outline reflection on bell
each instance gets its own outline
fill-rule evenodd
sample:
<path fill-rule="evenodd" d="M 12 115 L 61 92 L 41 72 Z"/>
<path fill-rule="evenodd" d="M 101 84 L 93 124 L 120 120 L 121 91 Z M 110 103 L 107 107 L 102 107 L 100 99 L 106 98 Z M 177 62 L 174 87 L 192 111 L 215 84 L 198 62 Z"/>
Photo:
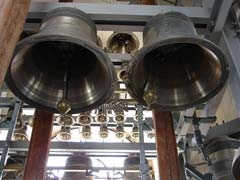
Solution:
<path fill-rule="evenodd" d="M 115 136 L 120 139 L 122 139 L 126 137 L 126 133 L 124 132 L 124 128 L 123 124 L 118 124 L 116 128 L 116 131 Z"/>
<path fill-rule="evenodd" d="M 81 123 L 80 124 L 85 126 L 86 125 L 90 125 L 92 121 L 91 112 L 92 111 L 88 111 L 88 112 L 81 113 L 77 118 L 77 122 Z"/>
<path fill-rule="evenodd" d="M 206 101 L 216 95 L 223 87 L 228 79 L 229 71 L 229 67 L 225 56 L 221 50 L 213 43 L 198 36 L 193 24 L 187 16 L 177 12 L 171 12 L 164 14 L 160 14 L 152 18 L 146 25 L 143 32 L 144 45 L 142 49 L 138 51 L 130 62 L 128 68 L 126 85 L 129 92 L 134 99 L 139 103 L 149 107 L 150 108 L 157 108 L 164 111 L 168 111 L 183 110 L 197 105 Z"/>
<path fill-rule="evenodd" d="M 132 53 L 138 50 L 139 46 L 139 41 L 135 34 L 128 32 L 114 32 L 109 38 L 107 42 L 107 46 L 110 51 L 110 52 L 115 53 L 123 53 L 121 54 L 128 53 Z"/>
<path fill-rule="evenodd" d="M 82 137 L 85 139 L 90 139 L 92 135 L 91 131 L 91 127 L 88 125 L 84 126 L 82 128 Z"/>
<path fill-rule="evenodd" d="M 109 118 L 107 114 L 106 106 L 104 105 L 100 107 L 97 114 L 95 118 L 96 122 L 103 124 L 107 123 L 109 120 Z"/>
<path fill-rule="evenodd" d="M 57 117 L 56 120 L 57 123 L 62 126 L 72 126 L 73 125 L 75 121 L 74 118 L 69 115 L 61 115 Z"/>
<path fill-rule="evenodd" d="M 27 133 L 27 126 L 25 125 L 24 124 L 21 128 L 17 129 L 15 129 L 12 137 L 12 140 L 17 141 L 28 141 L 29 139 L 29 137 Z"/>
<path fill-rule="evenodd" d="M 139 137 L 139 130 L 137 125 L 135 124 L 132 129 L 132 131 L 131 136 L 135 139 Z"/>
<path fill-rule="evenodd" d="M 62 125 L 61 130 L 57 135 L 56 138 L 61 141 L 66 141 L 71 140 L 72 136 L 70 130 L 71 130 L 70 127 L 67 127 L 63 126 Z"/>
<path fill-rule="evenodd" d="M 108 137 L 108 129 L 106 124 L 102 124 L 100 127 L 99 136 L 104 139 Z"/>
<path fill-rule="evenodd" d="M 8 86 L 13 92 L 17 96 L 22 100 L 30 105 L 56 113 L 66 114 L 68 111 L 70 114 L 83 112 L 91 110 L 105 103 L 111 97 L 116 85 L 116 74 L 112 63 L 106 54 L 97 44 L 96 26 L 92 20 L 83 12 L 75 8 L 70 8 L 62 7 L 49 12 L 43 20 L 39 31 L 40 32 L 25 38 L 18 43 L 5 79 Z"/>

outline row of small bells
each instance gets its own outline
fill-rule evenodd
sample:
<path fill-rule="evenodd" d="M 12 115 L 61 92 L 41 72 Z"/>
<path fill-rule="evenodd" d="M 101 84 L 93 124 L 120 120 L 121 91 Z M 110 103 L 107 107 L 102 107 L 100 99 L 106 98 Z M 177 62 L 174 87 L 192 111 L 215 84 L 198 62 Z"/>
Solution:
<path fill-rule="evenodd" d="M 91 111 L 86 112 L 80 114 L 80 115 L 76 117 L 76 120 L 73 116 L 69 115 L 61 115 L 57 117 L 56 117 L 55 121 L 59 126 L 60 124 L 61 128 L 59 132 L 58 132 L 56 136 L 58 140 L 71 140 L 72 137 L 71 132 L 72 129 L 75 129 L 74 124 L 81 125 L 82 129 L 81 133 L 83 138 L 86 139 L 90 139 L 92 134 L 91 129 L 91 123 L 93 122 L 93 118 L 91 115 Z M 22 108 L 18 116 L 17 121 L 13 135 L 12 140 L 21 141 L 28 141 L 29 139 L 30 134 L 28 132 L 29 127 L 32 127 L 34 122 L 34 117 L 29 118 L 28 122 L 26 124 L 23 120 L 22 115 Z M 107 124 L 109 122 L 109 118 L 107 110 L 105 110 L 104 106 L 99 109 L 97 114 L 95 117 L 95 121 L 100 124 L 101 124 L 100 127 L 99 136 L 104 139 L 108 137 L 109 131 Z M 115 134 L 117 138 L 121 139 L 125 138 L 127 134 L 124 130 L 124 123 L 126 119 L 126 115 L 125 117 L 124 112 L 122 109 L 121 113 L 116 114 L 113 119 L 116 123 L 116 129 L 111 129 Z M 131 131 L 130 135 L 133 139 L 137 139 L 139 135 L 137 123 L 137 113 L 134 117 L 132 132 Z M 151 133 L 148 134 L 149 138 L 153 138 L 155 136 Z M 11 114 L 12 110 L 10 108 L 8 114 Z M 9 118 L 11 118 L 11 115 L 9 115 Z"/>
<path fill-rule="evenodd" d="M 91 129 L 91 123 L 93 122 L 93 118 L 91 115 L 91 111 L 87 112 L 81 113 L 75 120 L 72 116 L 68 115 L 62 115 L 57 117 L 56 120 L 57 123 L 62 126 L 61 130 L 62 131 L 57 134 L 57 138 L 60 140 L 70 140 L 71 138 L 71 129 L 75 122 L 76 123 L 82 125 L 82 129 L 81 133 L 84 139 L 90 139 L 92 134 Z M 116 114 L 113 119 L 116 124 L 116 128 L 115 130 L 110 128 L 108 128 L 107 123 L 109 122 L 109 118 L 107 110 L 106 110 L 103 105 L 98 111 L 97 115 L 95 117 L 95 121 L 100 124 L 99 136 L 103 139 L 108 138 L 109 132 L 109 130 L 112 130 L 117 138 L 121 139 L 125 138 L 127 134 L 124 130 L 124 123 L 126 120 L 126 115 L 125 117 L 124 112 L 122 109 L 121 113 L 116 113 Z M 132 138 L 137 139 L 138 137 L 139 132 L 138 131 L 138 127 L 136 122 L 136 118 L 134 118 L 133 126 L 131 134 L 130 134 Z"/>
<path fill-rule="evenodd" d="M 51 112 L 65 114 L 69 113 L 71 114 L 91 111 L 110 101 L 117 84 L 116 73 L 113 64 L 107 54 L 97 44 L 97 33 L 96 25 L 88 15 L 81 11 L 74 8 L 57 8 L 49 12 L 45 17 L 42 22 L 39 32 L 20 41 L 16 47 L 14 55 L 5 79 L 8 86 L 16 96 L 34 107 L 41 108 Z M 115 34 L 109 42 L 109 47 L 114 52 L 135 53 L 132 59 L 129 63 L 123 63 L 126 71 L 121 72 L 121 76 L 125 84 L 130 95 L 139 103 L 151 109 L 156 108 L 165 111 L 173 111 L 184 110 L 202 103 L 208 100 L 214 96 L 224 87 L 229 75 L 229 66 L 225 56 L 221 49 L 211 42 L 197 35 L 196 31 L 193 24 L 189 18 L 183 14 L 176 12 L 168 12 L 170 13 L 155 15 L 145 26 L 143 32 L 143 47 L 137 52 L 138 43 L 135 38 L 128 33 L 124 34 Z"/>

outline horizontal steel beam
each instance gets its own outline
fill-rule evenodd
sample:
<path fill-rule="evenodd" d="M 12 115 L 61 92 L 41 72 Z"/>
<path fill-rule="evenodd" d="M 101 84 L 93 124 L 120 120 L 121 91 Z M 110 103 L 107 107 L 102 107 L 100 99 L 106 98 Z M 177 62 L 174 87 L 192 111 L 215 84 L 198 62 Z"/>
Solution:
<path fill-rule="evenodd" d="M 107 4 L 69 3 L 45 3 L 33 2 L 30 7 L 27 22 L 27 24 L 30 28 L 32 24 L 40 23 L 45 14 L 51 10 L 60 7 L 69 7 L 76 8 L 85 12 L 93 19 L 95 23 L 99 25 L 100 28 L 104 28 L 100 25 L 106 25 L 111 25 L 111 29 L 115 25 L 120 25 L 124 26 L 128 25 L 137 26 L 144 26 L 149 19 L 153 16 L 160 13 L 164 13 L 172 11 L 180 12 L 190 17 L 195 24 L 207 24 L 211 14 L 211 8 L 201 7 L 190 7 L 168 6 L 152 6 L 134 5 L 112 4 Z M 133 31 L 134 29 L 129 28 L 129 31 Z M 137 28 L 134 30 L 139 30 L 142 28 Z"/>
<path fill-rule="evenodd" d="M 129 143 L 108 143 L 88 142 L 52 142 L 51 144 L 50 153 L 57 152 L 66 152 L 70 153 L 71 152 L 80 152 L 95 153 L 93 152 L 100 153 L 112 153 L 116 152 L 121 153 L 138 153 L 140 152 L 139 147 L 139 143 L 133 143 L 135 144 Z M 10 152 L 21 151 L 28 151 L 29 142 L 19 141 L 12 141 L 10 144 Z M 151 153 L 155 153 L 156 148 L 154 143 L 145 143 L 146 154 Z M 4 141 L 0 141 L 0 150 L 2 153 L 2 148 L 4 145 Z"/>

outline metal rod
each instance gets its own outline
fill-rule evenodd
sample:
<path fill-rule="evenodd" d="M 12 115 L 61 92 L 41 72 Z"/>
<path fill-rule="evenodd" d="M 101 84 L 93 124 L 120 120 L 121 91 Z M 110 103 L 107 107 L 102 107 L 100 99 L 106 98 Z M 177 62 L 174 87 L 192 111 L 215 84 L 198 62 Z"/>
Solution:
<path fill-rule="evenodd" d="M 141 180 L 147 180 L 147 175 L 149 171 L 149 168 L 147 162 L 146 164 L 145 155 L 145 148 L 144 143 L 143 126 L 143 107 L 141 105 L 137 105 L 138 122 L 139 132 L 139 137 L 140 153 L 140 166 Z"/>
<path fill-rule="evenodd" d="M 17 119 L 21 106 L 21 102 L 17 100 L 15 104 L 14 109 L 11 120 L 10 127 L 7 134 L 6 140 L 4 144 L 4 147 L 2 153 L 0 164 L 0 179 L 2 179 L 3 172 L 3 168 L 6 162 L 8 153 L 11 140 L 12 135 L 16 124 Z"/>

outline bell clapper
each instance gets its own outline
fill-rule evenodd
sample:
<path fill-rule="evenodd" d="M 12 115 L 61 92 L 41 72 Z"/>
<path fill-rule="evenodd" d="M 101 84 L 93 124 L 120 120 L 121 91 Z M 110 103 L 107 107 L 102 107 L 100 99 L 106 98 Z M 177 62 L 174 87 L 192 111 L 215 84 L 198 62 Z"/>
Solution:
<path fill-rule="evenodd" d="M 147 109 L 150 109 L 151 105 L 157 102 L 157 94 L 155 88 L 154 83 L 152 79 L 152 74 L 150 74 L 147 82 L 145 86 L 143 97 L 143 98 L 147 105 Z"/>
<path fill-rule="evenodd" d="M 66 71 L 64 77 L 64 83 L 63 94 L 62 99 L 58 101 L 57 106 L 57 110 L 62 114 L 60 115 L 64 115 L 68 113 L 71 109 L 70 105 L 67 99 L 68 90 L 69 74 L 69 63 L 66 63 Z"/>

